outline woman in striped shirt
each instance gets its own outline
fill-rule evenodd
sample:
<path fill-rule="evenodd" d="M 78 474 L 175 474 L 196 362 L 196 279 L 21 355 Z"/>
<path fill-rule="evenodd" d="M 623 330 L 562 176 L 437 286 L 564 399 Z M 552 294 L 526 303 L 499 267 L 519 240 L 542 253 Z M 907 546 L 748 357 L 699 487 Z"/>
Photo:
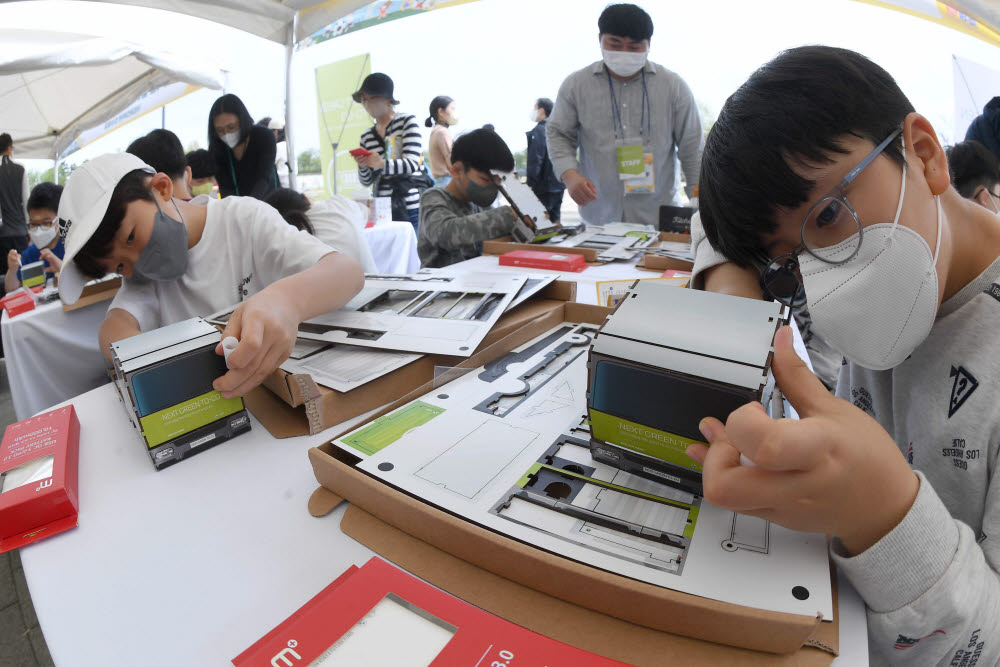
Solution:
<path fill-rule="evenodd" d="M 393 98 L 393 82 L 386 74 L 374 73 L 366 77 L 360 90 L 353 94 L 353 99 L 362 104 L 376 124 L 361 135 L 361 147 L 370 153 L 354 157 L 358 164 L 359 179 L 362 185 L 374 187 L 374 196 L 388 196 L 393 198 L 393 218 L 398 220 L 403 211 L 416 232 L 419 215 L 419 202 L 421 190 L 414 181 L 423 175 L 422 162 L 422 138 L 417 119 L 414 115 L 396 112 L 394 108 L 399 102 Z"/>

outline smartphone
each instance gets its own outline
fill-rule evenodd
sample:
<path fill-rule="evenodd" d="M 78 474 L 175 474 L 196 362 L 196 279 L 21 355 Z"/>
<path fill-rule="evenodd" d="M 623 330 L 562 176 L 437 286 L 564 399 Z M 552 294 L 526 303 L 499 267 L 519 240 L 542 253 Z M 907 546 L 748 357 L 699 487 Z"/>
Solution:
<path fill-rule="evenodd" d="M 350 150 L 349 153 L 354 157 L 359 157 L 371 155 L 371 151 L 360 147 L 356 148 Z"/>

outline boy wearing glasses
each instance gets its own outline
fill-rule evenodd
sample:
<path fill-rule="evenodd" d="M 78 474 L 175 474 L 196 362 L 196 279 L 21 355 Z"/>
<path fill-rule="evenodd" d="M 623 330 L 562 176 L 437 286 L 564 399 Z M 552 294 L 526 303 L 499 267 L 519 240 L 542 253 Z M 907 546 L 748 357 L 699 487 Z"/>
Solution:
<path fill-rule="evenodd" d="M 58 233 L 57 218 L 58 207 L 63 187 L 53 183 L 46 182 L 36 185 L 31 192 L 26 205 L 28 216 L 28 231 L 31 242 L 21 254 L 15 249 L 10 250 L 7 259 L 7 270 L 4 277 L 5 291 L 10 292 L 21 287 L 20 265 L 43 261 L 46 274 L 57 276 L 61 268 L 64 251 L 62 239 Z"/>
<path fill-rule="evenodd" d="M 712 248 L 699 247 L 695 266 L 704 287 L 809 305 L 814 328 L 844 356 L 836 398 L 830 395 L 793 351 L 787 327 L 776 335 L 773 367 L 777 382 L 802 419 L 772 421 L 757 403 L 733 411 L 725 424 L 707 417 L 700 427 L 710 447 L 693 445 L 687 453 L 704 464 L 705 499 L 711 503 L 798 529 L 832 535 L 832 555 L 867 603 L 871 656 L 878 663 L 993 665 L 1000 656 L 1000 485 L 991 484 L 1000 440 L 1000 402 L 991 382 L 1000 370 L 991 338 L 1000 328 L 1000 229 L 991 213 L 952 189 L 945 152 L 928 120 L 916 112 L 888 73 L 862 56 L 846 50 L 814 46 L 788 50 L 753 74 L 728 100 L 706 142 L 701 179 L 701 221 Z M 756 465 L 740 465 L 741 453 Z"/>

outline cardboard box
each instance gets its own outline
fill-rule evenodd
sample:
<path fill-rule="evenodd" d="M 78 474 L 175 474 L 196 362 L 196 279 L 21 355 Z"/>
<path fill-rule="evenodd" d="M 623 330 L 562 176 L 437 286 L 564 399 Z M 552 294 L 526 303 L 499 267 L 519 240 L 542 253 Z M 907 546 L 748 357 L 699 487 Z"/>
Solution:
<path fill-rule="evenodd" d="M 599 253 L 597 249 L 519 243 L 514 240 L 512 236 L 506 236 L 483 242 L 483 253 L 487 255 L 502 255 L 515 250 L 522 250 L 537 251 L 541 249 L 545 249 L 564 253 L 583 255 L 588 264 L 604 264 L 597 259 Z"/>
<path fill-rule="evenodd" d="M 36 297 L 29 289 L 23 287 L 4 296 L 0 303 L 10 318 L 23 313 L 34 309 Z"/>
<path fill-rule="evenodd" d="M 836 623 L 824 623 L 817 617 L 763 611 L 702 598 L 630 579 L 558 556 L 483 528 L 401 492 L 356 468 L 358 458 L 329 443 L 308 452 L 315 474 L 322 487 L 310 502 L 310 511 L 318 515 L 344 498 L 352 503 L 342 525 L 345 531 L 410 571 L 464 599 L 533 630 L 590 651 L 635 664 L 664 665 L 664 655 L 676 655 L 682 664 L 723 664 L 748 657 L 746 664 L 781 664 L 777 656 L 756 654 L 740 649 L 795 655 L 795 660 L 784 664 L 829 664 L 831 654 L 803 646 L 837 645 Z M 468 359 L 462 366 L 480 367 L 564 321 L 602 324 L 611 309 L 566 302 L 561 310 L 549 312 Z M 431 391 L 437 384 L 428 382 L 371 416 L 369 422 Z M 617 637 L 600 626 L 605 620 L 608 626 L 648 645 L 621 644 Z M 577 628 L 568 619 L 588 619 Z M 720 647 L 706 642 L 738 647 Z"/>
<path fill-rule="evenodd" d="M 636 266 L 641 269 L 662 272 L 666 270 L 670 270 L 689 271 L 693 270 L 693 261 L 689 261 L 670 257 L 666 257 L 649 254 L 645 254 L 639 260 Z M 660 241 L 691 243 L 691 235 L 687 234 L 667 232 L 660 232 L 659 237 Z"/>
<path fill-rule="evenodd" d="M 264 380 L 263 385 L 246 396 L 246 406 L 275 438 L 284 438 L 306 434 L 314 434 L 391 402 L 434 379 L 436 367 L 475 367 L 480 364 L 467 365 L 465 358 L 440 355 L 425 355 L 415 361 L 349 392 L 343 393 L 317 384 L 308 374 L 294 374 L 278 369 Z M 562 307 L 567 302 L 572 302 L 576 296 L 576 283 L 571 281 L 554 281 L 533 298 L 504 314 L 469 359 L 475 359 L 479 353 L 523 326 Z"/>
<path fill-rule="evenodd" d="M 8 426 L 0 443 L 0 554 L 12 550 L 75 527 L 78 515 L 78 454 L 80 425 L 74 409 L 72 405 L 50 411 Z"/>
<path fill-rule="evenodd" d="M 80 298 L 72 305 L 63 304 L 63 310 L 67 312 L 88 306 L 94 303 L 113 299 L 122 285 L 122 277 L 117 275 L 87 283 L 82 290 Z"/>
<path fill-rule="evenodd" d="M 46 281 L 46 276 L 43 261 L 40 260 L 32 263 L 21 265 L 21 283 L 23 287 L 31 288 L 44 285 Z"/>

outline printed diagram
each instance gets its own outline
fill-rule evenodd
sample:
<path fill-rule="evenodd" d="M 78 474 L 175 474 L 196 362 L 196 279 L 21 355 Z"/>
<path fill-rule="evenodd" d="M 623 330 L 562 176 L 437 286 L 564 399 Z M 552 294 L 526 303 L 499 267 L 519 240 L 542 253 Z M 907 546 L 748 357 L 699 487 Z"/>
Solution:
<path fill-rule="evenodd" d="M 413 474 L 418 477 L 467 498 L 472 499 L 498 475 L 529 445 L 538 437 L 538 433 L 495 421 L 486 421 Z"/>
<path fill-rule="evenodd" d="M 497 516 L 547 533 L 590 549 L 673 574 L 681 574 L 689 543 L 694 533 L 700 506 L 700 498 L 649 480 L 642 480 L 643 491 L 636 488 L 637 477 L 594 461 L 590 458 L 586 442 L 565 434 L 522 476 L 518 483 L 491 510 Z M 617 478 L 617 482 L 631 482 L 630 487 L 611 482 Z"/>
<path fill-rule="evenodd" d="M 721 543 L 723 549 L 730 552 L 742 550 L 760 553 L 765 555 L 769 553 L 770 522 L 760 518 L 733 513 L 729 538 Z"/>
<path fill-rule="evenodd" d="M 505 417 L 553 380 L 585 353 L 591 341 L 593 327 L 563 327 L 541 341 L 519 352 L 511 353 L 486 366 L 479 376 L 481 380 L 491 383 L 507 376 L 509 368 L 516 368 L 556 342 L 562 340 L 545 355 L 543 359 L 523 373 L 508 381 L 517 387 L 508 391 L 500 390 L 475 406 L 476 410 L 500 417 Z M 549 395 L 531 407 L 526 417 L 545 415 L 574 406 L 576 394 L 569 380 L 564 378 Z"/>

